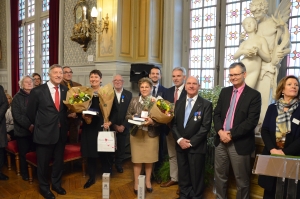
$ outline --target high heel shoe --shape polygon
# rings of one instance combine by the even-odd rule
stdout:
[[[138,190],[135,190],[134,188],[134,192],[137,196],[138,193]]]
[[[148,188],[146,186],[146,189],[148,193],[152,193],[153,192],[153,188],[152,187]]]

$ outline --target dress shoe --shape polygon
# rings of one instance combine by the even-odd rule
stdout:
[[[60,187],[52,187],[52,190],[56,192],[61,195],[66,195],[66,192],[64,188]]]
[[[148,193],[152,193],[153,192],[153,188],[151,187],[152,188],[147,188],[146,186],[146,189]]]
[[[137,196],[138,193],[138,190],[135,190],[134,188],[134,192]]]
[[[91,185],[95,184],[95,179],[90,179],[85,183],[84,188],[85,189],[89,188]]]
[[[53,193],[49,190],[48,191],[44,191],[40,190],[40,194],[46,199],[55,199],[55,197]]]
[[[28,181],[29,179],[29,177],[25,175],[22,175],[22,179],[25,181]]]
[[[8,180],[9,178],[9,177],[2,173],[0,173],[0,180]]]
[[[160,187],[170,187],[170,186],[178,184],[179,183],[171,180],[167,182],[161,184]]]
[[[118,173],[123,173],[123,169],[122,166],[118,165],[115,166],[115,167]]]

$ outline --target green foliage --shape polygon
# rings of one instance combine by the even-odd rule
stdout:
[[[164,162],[163,162],[156,175],[160,176],[158,177],[163,181],[161,182],[165,182],[169,181],[170,177],[170,172],[169,157],[167,156]]]

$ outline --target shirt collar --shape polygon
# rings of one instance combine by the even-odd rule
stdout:
[[[123,91],[123,87],[119,93],[114,87],[115,94],[116,93],[117,93],[121,94]]]
[[[198,97],[198,95],[196,95],[192,98],[194,103],[195,101],[196,103],[196,101]],[[186,102],[189,98],[187,94],[186,100]]]
[[[245,82],[243,85],[238,88],[237,87],[238,93],[242,93],[245,87]],[[237,89],[233,87],[233,91],[235,89]]]
[[[47,83],[47,85],[51,88],[57,87],[49,80]],[[59,83],[58,88],[60,88],[60,84]]]
[[[178,86],[178,89],[181,93],[184,87],[184,82],[179,88]],[[177,87],[175,85],[175,91]]]

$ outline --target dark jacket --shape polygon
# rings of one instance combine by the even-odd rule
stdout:
[[[5,114],[9,106],[8,103],[8,101],[5,94],[3,87],[0,84],[0,148],[2,148],[6,147],[7,143],[7,136],[6,125],[6,121]]]
[[[72,81],[70,81],[70,86],[73,87],[82,86],[82,85],[76,82]],[[61,83],[61,85],[62,85],[68,88],[68,86],[67,82],[63,80]]]
[[[232,136],[232,140],[234,144],[236,151],[239,155],[250,155],[254,151],[255,147],[255,134],[254,130],[258,123],[259,118],[261,110],[261,96],[259,92],[246,85],[237,103],[234,116],[232,129],[230,131]],[[229,108],[232,94],[233,90],[233,86],[223,88],[219,96],[216,108],[214,110],[214,117],[213,115],[214,126],[216,133],[214,144],[218,146],[220,142],[220,138],[217,132],[221,129],[223,129],[223,125]]]
[[[25,90],[20,89],[18,93],[14,96],[11,107],[12,111],[12,114],[14,122],[14,135],[18,137],[22,137],[29,136],[32,134],[29,130],[31,123],[29,119],[26,114],[29,95],[29,94],[24,91]]]
[[[276,138],[275,134],[276,128],[276,119],[278,115],[277,108],[278,107],[274,104],[270,104],[268,108],[265,116],[261,131],[261,135],[264,142],[265,146],[262,153],[264,155],[270,155],[270,150],[274,148],[278,149],[278,148],[276,144]],[[291,117],[291,132],[286,135],[286,139],[284,147],[282,150],[285,154],[285,155],[300,156],[300,127],[299,125],[292,122],[294,118],[298,120],[300,120],[300,102],[297,108],[293,113]],[[277,178],[269,176],[265,176],[261,175],[259,177],[258,184],[264,188],[268,190],[271,190],[275,183]]]

